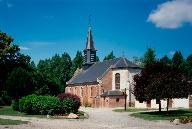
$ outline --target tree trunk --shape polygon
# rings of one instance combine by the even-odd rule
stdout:
[[[159,112],[161,112],[161,100],[159,100]]]
[[[167,111],[168,113],[169,105],[169,98],[167,98]]]

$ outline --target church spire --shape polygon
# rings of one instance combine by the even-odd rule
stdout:
[[[94,45],[92,33],[91,28],[91,26],[89,26],[88,30],[88,34],[86,46],[87,51],[88,49],[93,50],[95,50]]]
[[[96,63],[96,52],[97,50],[95,49],[94,44],[92,33],[92,29],[90,23],[90,15],[89,17],[89,21],[88,34],[86,44],[86,48],[84,50],[84,66],[86,69],[91,66],[95,61]]]

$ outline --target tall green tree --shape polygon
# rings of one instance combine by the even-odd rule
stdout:
[[[184,69],[185,73],[189,76],[188,77],[192,78],[192,55],[189,55],[186,60],[184,64]]]
[[[113,52],[112,50],[108,55],[104,57],[104,61],[107,60],[114,59],[115,57],[114,53]]]
[[[146,67],[146,66],[151,64],[155,62],[156,60],[155,55],[156,57],[154,49],[150,48],[148,48],[144,55],[143,62],[144,67]]]
[[[66,82],[71,78],[71,72],[72,62],[70,57],[68,53],[65,53],[61,55],[61,56],[57,54],[52,57],[52,58],[44,60],[39,61],[38,65],[37,66],[37,72],[42,75],[43,78],[49,81],[45,81],[49,83],[47,85],[49,88],[49,84],[55,84],[55,86],[59,86],[60,92],[60,93],[63,92],[66,86]],[[42,87],[46,87],[43,83]]]
[[[165,56],[164,56],[160,59],[160,63],[161,62],[166,65],[170,65],[171,63],[171,58],[170,60],[166,54]]]
[[[14,39],[5,33],[4,32],[0,32],[0,92],[6,90],[6,84],[5,86],[6,80],[7,78],[10,73],[16,68],[20,67],[29,71],[32,71],[31,67],[29,66],[30,62],[30,57],[20,53],[19,50],[20,52],[19,46],[12,44],[13,40]]]
[[[72,62],[71,75],[72,77],[74,73],[77,69],[77,68],[81,69],[82,68],[83,60],[83,56],[81,51],[77,51],[76,55]]]
[[[26,95],[28,95],[34,92],[34,79],[32,73],[29,72],[22,68],[17,68],[13,70],[10,74],[7,80],[6,81],[6,89],[8,92],[8,94],[13,98],[11,99],[15,99],[17,100]]]
[[[182,64],[183,66],[184,59],[181,52],[180,51],[176,51],[173,56],[172,61],[172,63],[173,67],[174,67],[182,69]]]

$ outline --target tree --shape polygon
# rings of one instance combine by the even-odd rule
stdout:
[[[172,63],[173,67],[179,68],[182,69],[182,65],[184,61],[183,57],[180,51],[176,51],[174,55],[173,54]]]
[[[114,59],[115,57],[113,51],[111,51],[108,55],[104,57],[104,61],[107,60]]]
[[[10,73],[16,68],[20,67],[29,71],[32,71],[31,67],[29,66],[30,62],[30,57],[20,53],[19,50],[20,52],[19,46],[12,44],[13,40],[14,39],[5,33],[1,32],[0,33],[0,92],[6,90],[6,84],[5,86],[6,80],[7,78]]]
[[[163,99],[167,99],[167,112],[168,110],[169,100],[173,98],[182,98],[187,97],[192,93],[192,89],[191,80],[184,75],[180,70],[180,69],[167,65],[164,64],[160,62],[157,62],[150,65],[148,65],[142,70],[140,75],[136,75],[134,78],[135,83],[134,94],[135,95],[137,100],[140,101],[148,101],[154,99],[158,100],[159,102],[159,111],[161,111],[161,100]]]
[[[96,56],[96,62],[99,62],[100,60],[98,56]]]
[[[186,60],[184,64],[184,70],[188,77],[192,78],[192,55],[189,55]]]
[[[34,89],[34,82],[32,73],[29,72],[22,68],[17,68],[13,70],[10,74],[7,80],[6,81],[6,88],[8,92],[8,93],[12,98],[17,100],[26,95],[28,95],[32,93],[33,93]]]
[[[143,62],[145,68],[146,66],[151,64],[155,62],[156,61],[155,57],[155,53],[154,49],[150,48],[148,48],[144,55]]]
[[[47,83],[48,87],[50,83],[53,84],[55,84],[55,86],[59,86],[60,92],[60,93],[63,92],[66,86],[66,82],[71,78],[71,70],[72,62],[70,57],[68,53],[65,53],[61,55],[61,56],[57,54],[54,56],[52,58],[39,61],[38,65],[37,66],[37,72],[43,76],[43,78],[48,80],[48,85]],[[46,86],[43,83],[42,87]]]
[[[167,55],[163,56],[160,60],[160,62],[161,62],[166,65],[170,65],[171,64],[171,60],[169,59]]]
[[[82,68],[83,60],[82,52],[81,51],[77,51],[76,55],[72,62],[71,75],[72,77],[74,73],[77,69],[77,68],[81,69]]]

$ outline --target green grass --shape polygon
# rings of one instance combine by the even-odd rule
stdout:
[[[1,119],[0,117],[0,125],[16,125],[29,123],[27,121],[13,120],[5,119]]]
[[[117,112],[133,112],[146,111],[148,109],[144,109],[140,108],[142,109],[138,108],[127,108],[126,110],[124,109],[115,109],[112,111]]]
[[[47,117],[44,115],[29,115],[25,113],[20,113],[22,112],[11,110],[13,109],[9,106],[2,106],[4,107],[0,107],[0,115],[4,115],[15,116],[31,117],[45,118]]]
[[[173,110],[168,112],[168,113],[165,111],[160,112],[156,111],[152,112],[140,112],[131,114],[131,116],[138,117],[136,118],[141,118],[147,120],[169,120],[178,119],[182,117],[185,117],[192,116],[192,109],[182,109],[180,110]]]
[[[0,115],[4,115],[15,116],[30,117],[44,118],[48,118],[47,117],[46,115],[29,115],[25,113],[20,113],[22,112],[11,110],[13,109],[9,106],[2,106],[4,107],[0,107]],[[87,119],[88,117],[88,116],[85,112],[81,111],[79,111],[78,114],[80,114],[79,120],[80,119]],[[53,119],[55,118],[51,116],[50,118]],[[85,116],[83,115],[86,114]]]

